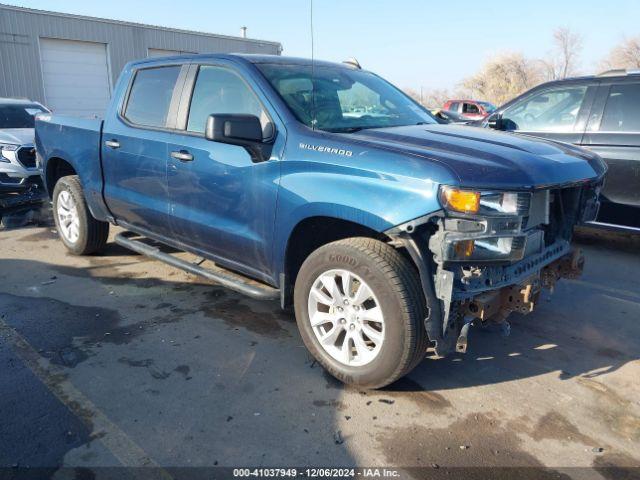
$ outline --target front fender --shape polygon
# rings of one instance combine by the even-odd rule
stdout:
[[[395,226],[441,209],[436,195],[441,182],[432,180],[370,171],[349,166],[320,163],[283,161],[283,164],[276,221],[274,261],[277,273],[283,271],[288,240],[295,227],[302,221],[311,217],[330,217],[359,224],[377,232],[382,232]]]

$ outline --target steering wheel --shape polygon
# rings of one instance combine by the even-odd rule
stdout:
[[[523,117],[524,120],[528,123],[533,123],[536,121],[536,117],[533,114],[529,113],[525,113]]]

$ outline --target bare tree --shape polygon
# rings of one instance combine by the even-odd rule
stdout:
[[[504,53],[488,60],[477,74],[463,80],[461,87],[468,96],[482,100],[489,101],[497,105],[501,104],[536,85],[544,79],[544,74],[538,61],[528,59],[520,53]]]
[[[640,36],[624,39],[621,43],[613,48],[601,63],[601,69],[636,69],[640,68]]]
[[[452,93],[447,89],[420,88],[419,90],[411,88],[403,88],[404,92],[425,107],[432,110],[441,108],[448,99],[452,98]]]
[[[553,34],[553,41],[554,47],[547,59],[543,59],[542,62],[546,70],[547,79],[552,80],[563,79],[576,74],[582,48],[582,38],[579,34],[572,32],[568,27],[558,27]]]

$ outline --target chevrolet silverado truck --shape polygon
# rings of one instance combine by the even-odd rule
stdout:
[[[218,55],[173,56],[131,62],[122,72],[103,121],[42,114],[36,120],[36,146],[60,239],[73,254],[95,254],[106,244],[110,223],[123,228],[114,241],[135,251],[199,275],[254,298],[280,300],[282,308],[293,305],[299,330],[306,347],[324,368],[343,382],[371,388],[386,386],[412,370],[431,348],[439,356],[466,350],[470,325],[493,321],[504,324],[510,312],[528,313],[534,308],[542,288],[551,288],[560,277],[580,275],[584,257],[570,246],[574,225],[594,219],[606,166],[597,155],[571,145],[481,129],[438,124],[427,111],[385,80],[353,63],[340,64],[274,56]],[[172,254],[176,249],[198,255],[204,262],[189,262]],[[344,114],[355,110],[365,112],[356,116]]]

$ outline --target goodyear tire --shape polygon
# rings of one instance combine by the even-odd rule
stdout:
[[[53,196],[53,213],[58,235],[69,251],[76,255],[88,255],[100,251],[106,243],[109,231],[109,224],[95,219],[91,214],[87,206],[81,185],[78,177],[74,175],[60,178],[54,187]]]
[[[358,237],[333,242],[317,249],[303,263],[296,279],[294,297],[296,320],[304,342],[309,351],[326,370],[342,382],[368,388],[378,388],[388,385],[405,375],[424,358],[428,342],[424,326],[426,308],[417,273],[411,264],[394,248],[375,239]]]

